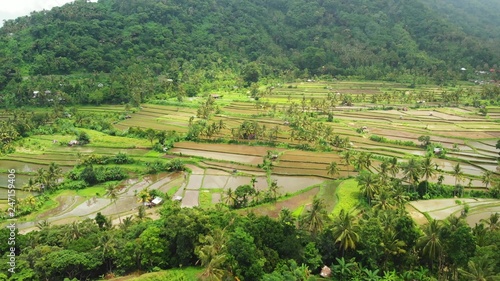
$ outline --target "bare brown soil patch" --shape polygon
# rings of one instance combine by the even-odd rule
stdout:
[[[258,215],[269,216],[274,218],[278,217],[281,210],[287,208],[293,211],[297,207],[308,204],[312,202],[314,197],[319,191],[319,187],[317,187],[295,196],[288,199],[282,200],[284,201],[279,201],[273,204],[267,204],[262,206],[251,208],[241,211],[243,213],[247,213],[252,212]]]

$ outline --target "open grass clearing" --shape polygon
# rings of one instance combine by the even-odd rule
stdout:
[[[155,281],[159,280],[186,281],[198,281],[198,275],[202,272],[202,268],[194,267],[184,267],[181,269],[171,269],[157,272],[147,273],[143,274],[139,273],[132,274],[125,276],[110,279],[106,278],[101,280],[118,281]]]
[[[359,203],[360,195],[361,192],[357,182],[355,179],[349,179],[341,182],[336,189],[336,194],[335,192],[336,199],[336,203],[334,206],[333,211],[329,214],[332,216],[337,216],[340,214],[341,210],[350,211],[356,207]]]

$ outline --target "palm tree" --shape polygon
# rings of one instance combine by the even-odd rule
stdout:
[[[380,164],[378,173],[379,177],[380,180],[382,184],[387,184],[389,180],[389,169],[390,165],[389,161],[385,160]]]
[[[257,182],[256,176],[255,178],[254,175],[251,179],[251,183],[253,188],[255,189],[255,185]]]
[[[343,153],[341,155],[342,159],[343,157],[344,165],[345,165],[347,169],[348,176],[349,178],[349,167],[352,163],[354,158],[354,153],[353,151],[348,149]]]
[[[30,177],[28,182],[24,185],[22,189],[25,191],[30,192],[34,191],[34,190],[36,186],[36,182]]]
[[[292,212],[286,207],[282,209],[281,210],[279,214],[278,221],[283,224],[293,226],[295,225],[295,219],[292,214]]]
[[[404,187],[400,186],[398,187],[396,187],[392,198],[393,198],[397,205],[401,210],[404,210],[405,203],[410,200],[409,196],[407,196],[404,190]]]
[[[229,207],[232,206],[234,206],[235,196],[232,189],[233,188],[229,188],[226,192],[222,201],[225,204]]]
[[[275,202],[278,196],[278,191],[280,187],[278,186],[277,181],[278,180],[272,180],[269,186],[269,191],[272,196],[272,198]]]
[[[125,217],[121,225],[120,226],[121,229],[123,230],[127,230],[133,223],[133,217],[131,216],[127,216],[129,217]]]
[[[420,178],[421,172],[421,166],[419,162],[414,158],[412,158],[403,166],[404,178],[410,185],[414,190],[415,188],[415,184],[418,180]]]
[[[463,269],[459,269],[459,273],[463,276],[467,278],[467,280],[480,281],[489,281],[500,280],[500,274],[494,274],[485,259],[480,259],[477,263],[473,261],[468,261],[468,271]]]
[[[359,236],[357,232],[357,224],[354,219],[355,219],[354,215],[342,209],[338,217],[334,220],[333,225],[333,238],[335,239],[335,243],[339,243],[339,248],[342,249],[342,256],[344,256],[346,250],[350,249],[354,250],[359,240]]]
[[[427,155],[421,163],[421,175],[425,177],[426,185],[426,194],[428,190],[428,189],[429,181],[428,183],[429,178],[433,178],[435,177],[436,169],[436,164],[432,162],[432,157]]]
[[[51,188],[58,184],[57,183],[62,176],[62,170],[56,163],[52,162],[49,166],[48,170],[47,171],[47,180],[48,188]]]
[[[366,170],[369,171],[369,169],[372,163],[371,161],[372,153],[362,152],[360,153],[359,153],[356,159],[356,163],[358,171]]]
[[[483,223],[487,225],[489,230],[492,231],[494,231],[500,229],[500,213],[492,213],[488,219],[481,219],[481,223]]]
[[[432,162],[432,156],[428,156],[424,158],[424,159],[421,163],[421,175],[425,177],[425,181],[429,182],[428,181],[429,178],[433,178],[435,177],[436,169],[436,164]]]
[[[48,228],[50,228],[51,225],[49,221],[47,220],[43,220],[41,221],[37,223],[36,222],[36,227],[41,230]]]
[[[200,259],[201,265],[205,268],[200,275],[200,280],[215,281],[221,281],[227,272],[223,267],[226,260],[226,256],[224,253],[225,249],[226,239],[225,231],[218,228],[211,231],[211,233],[205,236],[200,237],[201,246],[197,247],[196,253]]]
[[[37,176],[35,181],[38,183],[42,192],[45,191],[48,185],[48,178],[47,173],[44,168],[39,168],[37,171]]]
[[[325,210],[323,201],[315,197],[312,204],[310,209],[306,211],[301,220],[301,225],[304,227],[314,236],[323,229],[324,224],[327,217],[326,211]]]
[[[105,261],[107,270],[111,272],[113,263],[111,258],[116,252],[117,245],[115,237],[109,232],[107,231],[102,234],[98,239],[99,243],[98,242],[99,246],[95,249],[99,249],[102,256]]]
[[[364,194],[368,201],[369,205],[371,205],[371,201],[374,197],[377,192],[378,186],[378,181],[377,176],[370,172],[363,170],[357,177],[358,184],[361,186],[362,193]]]
[[[490,184],[491,184],[492,180],[493,173],[491,171],[487,170],[483,173],[482,178],[482,183],[486,184],[485,185],[486,190]]]
[[[424,234],[418,241],[417,244],[422,248],[423,254],[427,256],[431,264],[431,268],[435,259],[440,259],[442,255],[443,247],[440,238],[440,234],[442,227],[438,220],[432,220],[427,224],[426,224],[423,230]]]
[[[332,177],[333,177],[337,174],[339,174],[339,170],[336,162],[331,162],[329,166],[327,166],[327,174],[331,176]]]
[[[397,175],[400,169],[399,166],[398,161],[396,157],[393,157],[389,162],[389,172],[394,179]]]
[[[385,255],[384,265],[384,269],[388,260],[386,259],[392,256],[397,256],[406,253],[406,250],[403,248],[407,245],[406,244],[405,242],[398,239],[397,238],[397,234],[394,230],[390,229],[387,229],[389,230],[383,232],[382,241],[381,246],[383,247]]]
[[[379,193],[374,195],[374,201],[376,202],[373,207],[376,210],[387,210],[392,209],[394,208],[393,201],[393,196],[386,190],[382,189]]]
[[[457,185],[457,183],[462,181],[464,179],[464,175],[460,166],[460,163],[457,163],[454,167],[452,173],[455,178],[455,185]]]
[[[111,202],[115,204],[115,208],[117,207],[116,204],[116,202],[118,198],[118,194],[117,190],[113,184],[108,184],[106,187],[106,193],[109,198],[110,198]],[[121,220],[121,216],[119,216],[120,224],[122,223]]]

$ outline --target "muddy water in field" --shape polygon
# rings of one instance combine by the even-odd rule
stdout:
[[[31,172],[35,172],[39,169],[42,168],[47,169],[49,165],[44,165],[28,163],[24,162],[16,161],[4,160],[0,160],[0,169],[6,169],[4,170],[14,169],[18,172],[27,172],[25,173]]]
[[[216,175],[205,175],[202,186],[202,188],[224,188],[229,177],[230,176]]]
[[[196,156],[213,159],[221,160],[226,161],[230,161],[249,164],[259,164],[263,162],[262,157],[243,155],[227,153],[208,151],[197,150],[180,148],[175,148],[170,151],[176,153],[182,153],[182,155]]]
[[[283,187],[279,189],[282,194],[287,193],[294,193],[303,189],[310,186],[321,183],[325,180],[324,179],[313,177],[296,177],[290,176],[292,177],[282,176],[276,176],[272,175],[271,178],[272,180],[276,180],[279,187]]]
[[[184,194],[184,196],[181,203],[181,207],[194,207],[199,205],[198,201],[199,195],[199,191],[191,190],[186,190]]]
[[[250,182],[251,178],[249,177],[230,177],[227,182],[225,188],[225,189],[229,189],[230,188],[234,191],[238,186],[242,185],[251,184]]]
[[[190,176],[189,177],[189,181],[186,187],[186,189],[199,189],[201,186],[203,179],[203,175],[192,175]]]
[[[467,164],[461,163],[460,166],[462,170],[463,173],[469,175],[481,176],[483,172],[483,170],[477,167]],[[454,166],[458,163],[456,162],[440,159],[434,159],[433,161],[443,170],[449,172],[453,171]]]

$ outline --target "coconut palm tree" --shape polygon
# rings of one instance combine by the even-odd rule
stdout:
[[[110,232],[108,231],[100,235],[98,239],[99,243],[97,248],[95,249],[99,251],[103,258],[105,262],[107,270],[111,272],[113,263],[111,258],[115,253],[116,255],[117,242],[114,235]]]
[[[323,229],[325,221],[327,218],[326,210],[325,210],[323,201],[315,197],[311,206],[306,212],[301,219],[301,225],[304,227],[314,236]]]
[[[42,230],[46,228],[49,228],[50,226],[50,222],[47,220],[43,220],[41,221],[36,224],[37,228],[40,228],[38,229]]]
[[[357,224],[355,221],[355,217],[351,213],[346,211],[342,209],[338,217],[334,220],[333,225],[333,236],[335,243],[339,243],[339,247],[342,251],[342,256],[344,256],[346,250],[352,249],[353,250],[355,249],[359,240],[359,235],[357,232]]]
[[[327,174],[331,176],[333,178],[336,174],[338,175],[339,173],[339,169],[336,162],[331,162],[327,168]]]
[[[292,214],[292,212],[286,207],[282,209],[281,210],[279,214],[278,221],[283,224],[293,226],[295,225],[295,219]]]
[[[37,171],[37,176],[35,181],[38,183],[42,192],[45,191],[48,186],[48,176],[46,170],[42,168],[39,168]]]
[[[420,165],[421,165],[421,172],[422,176],[424,176],[426,184],[426,194],[428,190],[429,181],[428,183],[429,178],[433,178],[435,177],[436,169],[436,164],[432,162],[432,156],[426,156]]]
[[[428,224],[425,225],[423,229],[424,235],[418,240],[417,245],[421,248],[424,255],[427,256],[431,264],[431,268],[432,268],[434,260],[441,259],[442,254],[443,250],[443,246],[440,238],[440,234],[442,227],[439,221],[435,220],[431,220]]]
[[[415,185],[419,178],[420,178],[422,169],[420,163],[414,158],[412,158],[403,166],[404,178],[410,185],[413,189],[414,191],[415,189]]]
[[[131,216],[127,216],[129,217],[125,217],[120,226],[121,229],[123,230],[127,230],[133,223],[133,217]]]
[[[385,210],[394,209],[393,198],[392,194],[390,194],[387,190],[383,189],[382,188],[380,192],[379,193],[374,195],[374,200],[375,204],[373,205],[373,209],[378,210]]]
[[[354,151],[347,149],[349,150],[345,150],[341,155],[342,158],[345,166],[346,166],[348,175],[349,178],[349,171],[350,171],[349,167],[353,162],[355,154]]]
[[[397,206],[402,210],[404,210],[404,205],[405,207],[406,202],[408,202],[410,198],[406,194],[404,190],[404,187],[400,186],[398,187],[396,187],[392,198],[393,198],[396,203]]]
[[[467,278],[467,280],[480,281],[489,281],[500,280],[500,274],[494,274],[488,264],[486,260],[482,259],[476,262],[472,261],[468,261],[468,270],[459,269],[459,274]]]
[[[34,191],[36,187],[36,182],[31,178],[29,178],[28,182],[24,185],[22,189],[25,191],[30,192]]]
[[[63,239],[64,241],[68,243],[75,240],[80,239],[78,238],[82,237],[82,231],[81,231],[79,222],[74,221],[72,224],[68,225],[67,226],[67,230]]]
[[[452,173],[455,178],[455,185],[456,185],[464,179],[464,174],[460,166],[460,163],[457,163],[453,168],[453,169]]]
[[[362,193],[367,199],[370,206],[371,202],[377,192],[378,188],[378,180],[376,175],[370,172],[363,170],[357,177],[358,184],[362,187],[361,188]]]
[[[494,213],[493,215],[492,213],[488,219],[481,219],[481,223],[483,223],[487,226],[490,231],[494,231],[500,229],[500,213]]]
[[[379,178],[382,184],[387,184],[389,180],[389,169],[390,165],[389,161],[385,160],[380,165],[378,171]]]
[[[228,207],[234,207],[235,205],[236,196],[235,195],[232,189],[233,188],[229,188],[226,192],[223,201]]]
[[[370,169],[372,163],[371,161],[372,153],[362,152],[358,154],[356,160],[355,160],[358,171],[366,170],[369,171],[369,167]]]
[[[278,186],[277,181],[278,180],[272,180],[269,186],[269,192],[272,196],[272,198],[275,202],[278,196],[278,191],[280,187]]]
[[[399,172],[400,169],[397,158],[395,157],[393,157],[389,162],[389,172],[393,178],[395,178]]]
[[[251,179],[251,183],[253,188],[255,189],[255,185],[257,182],[257,180],[255,176],[254,175]]]
[[[106,193],[109,198],[110,198],[111,202],[115,204],[115,208],[117,207],[116,204],[116,202],[118,198],[118,192],[114,185],[112,184],[108,184],[106,187]],[[121,216],[119,216],[120,224],[122,223],[121,220]]]
[[[226,260],[225,250],[226,238],[225,231],[218,228],[211,231],[211,233],[205,236],[200,237],[201,246],[197,247],[196,253],[200,259],[202,267],[204,267],[204,269],[200,275],[200,280],[215,281],[221,281],[227,272],[224,268],[224,264]]]
[[[483,173],[482,178],[482,182],[483,184],[484,182],[486,190],[488,187],[488,185],[490,185],[493,179],[493,173],[491,171],[487,170]]]

